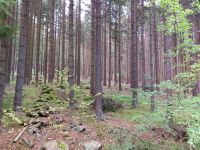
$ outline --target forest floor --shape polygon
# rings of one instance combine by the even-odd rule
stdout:
[[[35,150],[39,150],[50,141],[57,140],[59,149],[67,149],[67,147],[71,150],[81,150],[88,145],[93,148],[95,141],[98,150],[98,142],[102,150],[145,150],[143,149],[152,150],[169,150],[188,149],[187,144],[180,142],[166,126],[162,120],[155,117],[154,113],[150,112],[149,102],[142,99],[140,99],[140,107],[137,109],[131,109],[131,93],[126,86],[125,84],[122,92],[117,91],[115,88],[109,89],[104,86],[104,96],[108,97],[121,104],[122,104],[123,108],[105,112],[105,121],[96,122],[92,104],[93,102],[93,98],[89,96],[89,90],[87,85],[75,88],[75,98],[78,106],[77,110],[72,110],[68,108],[66,90],[61,90],[54,86],[40,86],[36,87],[33,85],[24,87],[23,104],[22,112],[15,114],[11,111],[14,92],[13,86],[8,87],[6,90],[6,94],[4,98],[4,113],[3,122],[4,128],[0,130],[0,150],[27,150],[31,149]],[[15,139],[24,129],[24,132],[17,141],[13,142]]]

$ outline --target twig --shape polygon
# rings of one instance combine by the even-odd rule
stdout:
[[[26,127],[28,126],[24,127],[21,131],[13,141],[15,144],[17,142],[26,130],[28,127]]]

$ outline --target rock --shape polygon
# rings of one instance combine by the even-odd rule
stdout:
[[[99,150],[102,146],[102,144],[100,142],[92,140],[93,141],[88,142],[83,144],[85,149],[86,150]]]
[[[32,128],[29,128],[27,132],[28,132],[28,134],[32,135],[38,133],[39,131],[39,129],[34,127],[30,127]]]
[[[41,117],[49,117],[50,113],[48,112],[50,111],[42,110],[38,112],[38,115]]]
[[[75,127],[75,131],[76,130],[79,132],[83,132],[87,129],[84,127],[85,126],[79,125]]]
[[[40,129],[42,125],[40,122],[30,127],[29,128],[27,132],[31,135],[32,135],[39,132]]]
[[[65,143],[61,141],[53,140],[46,142],[43,147],[42,149],[49,150],[69,150],[69,146]]]
[[[38,116],[38,114],[34,112],[28,112],[27,111],[26,116],[33,118],[39,117]]]
[[[35,147],[34,146],[34,145],[32,141],[28,141],[26,138],[22,138],[23,143],[28,147],[31,148]]]
[[[54,119],[56,124],[59,124],[63,122],[63,118],[56,116],[55,119]]]
[[[15,128],[12,128],[8,130],[8,134],[13,134],[15,130],[13,129]]]

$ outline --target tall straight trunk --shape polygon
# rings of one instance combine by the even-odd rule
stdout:
[[[111,38],[112,34],[111,36],[112,31],[111,18],[111,1],[109,1],[109,74],[108,72],[109,75],[108,80],[109,88],[111,88],[111,80],[112,76],[111,78],[112,71],[111,68],[112,70],[111,65],[112,67],[111,61],[112,63],[112,36]]]
[[[114,33],[115,31],[114,35],[115,33],[114,38],[114,82],[116,87],[117,83],[117,32],[118,26],[117,19],[115,23],[115,28]]]
[[[154,82],[154,65],[153,61],[154,59],[153,44],[153,34],[152,27],[153,29],[152,24],[153,21],[152,20],[153,16],[152,11],[154,11],[153,8],[153,6],[150,10],[150,31],[149,29],[150,33],[150,47],[149,45],[150,49],[150,75],[151,79],[150,83],[151,85],[150,89],[152,93],[154,90],[154,86],[153,88]],[[151,111],[154,112],[155,110],[155,99],[153,94],[151,97]]]
[[[37,5],[37,13],[36,11],[37,15],[37,24],[36,35],[37,33],[36,37],[36,41],[37,39],[36,44],[36,74],[35,78],[37,84],[38,83],[39,77],[39,71],[41,66],[40,65],[40,44],[41,28],[41,9],[42,1],[40,0],[38,0]]]
[[[7,44],[7,40],[5,39],[0,38],[0,55],[1,53],[0,58],[0,128],[1,126],[1,120],[3,112],[2,109],[3,98],[5,86],[6,70],[5,71],[6,67],[6,56]]]
[[[142,61],[141,65],[142,81],[142,87],[144,91],[145,89],[145,83],[146,85],[145,76],[145,72],[146,74],[145,70],[146,66],[145,53],[145,44],[144,39],[145,41],[144,36],[144,27],[145,23],[144,8],[144,0],[141,0],[141,10],[142,8],[141,13],[141,61]]]
[[[48,58],[47,60],[48,54],[48,36],[49,38],[48,33],[48,24],[46,21],[46,26],[45,31],[46,29],[45,33],[46,31],[45,40],[45,45],[44,58],[44,83],[48,82],[47,81],[47,66]]]
[[[118,47],[119,45],[118,50],[119,48],[118,53],[118,66],[119,68],[118,67],[119,71],[119,91],[122,91],[122,88],[121,81],[122,83],[121,79],[122,81],[121,76],[121,11],[122,7],[123,6],[119,5],[119,24],[118,31],[119,29],[118,34]]]
[[[77,75],[76,79],[77,85],[80,85],[80,77],[81,63],[81,0],[79,0],[78,13],[78,20],[77,24],[78,22],[77,33],[78,31],[77,36],[78,36],[77,39],[77,72],[76,70]]]
[[[160,67],[159,58],[158,42],[157,26],[157,22],[156,11],[156,7],[154,2],[153,6],[154,10],[153,11],[153,39],[154,43],[155,59],[155,69],[156,67],[155,72],[155,80],[156,84],[159,84],[160,81],[159,76]]]
[[[74,84],[74,43],[73,30],[74,32],[73,28],[74,24],[73,22],[74,14],[73,6],[74,8],[74,1],[72,0],[70,0],[69,9],[69,43],[68,60],[68,66],[69,72],[68,77],[68,81],[70,88],[69,96],[70,100],[70,106],[73,110],[75,107],[74,96],[74,92],[73,88]]]
[[[22,99],[23,87],[24,77],[25,63],[25,59],[27,44],[28,24],[28,2],[30,1],[26,0],[22,0],[21,5],[22,5],[21,14],[21,18],[20,33],[19,46],[18,59],[17,76],[16,84],[15,89],[15,93],[13,105],[14,109],[14,111],[18,111],[19,108],[22,104]]]
[[[15,68],[16,58],[16,54],[17,48],[16,50],[17,44],[17,32],[15,32],[13,43],[14,44],[13,49],[12,65],[12,80],[14,80],[15,76]],[[19,14],[18,7],[18,0],[16,1],[15,14],[15,26],[18,26],[18,12]]]
[[[133,97],[132,106],[133,108],[137,108],[138,106],[138,96],[137,92],[138,86],[138,55],[137,36],[137,5],[137,1],[133,0],[131,0],[131,59],[131,88],[133,88]]]
[[[90,64],[91,62],[90,79],[90,94],[93,95],[95,94],[94,81],[95,81],[94,74],[94,70],[95,54],[95,46],[96,48],[95,39],[95,0],[91,0],[91,14],[92,12],[91,19],[91,29],[92,27],[91,32],[91,60]]]
[[[106,86],[107,84],[107,75],[106,77],[107,71],[107,10],[106,12],[107,8],[107,0],[105,0],[105,11],[104,26],[104,55],[103,53],[104,57],[103,56],[104,60],[103,63],[104,63],[103,67],[104,65],[103,69],[104,68],[103,74],[104,73],[103,81],[103,85]]]
[[[57,22],[59,23],[59,24],[58,38],[58,43],[57,50],[58,48],[57,59],[57,70],[60,71],[61,69],[60,64],[61,50],[61,38],[62,36],[59,36],[60,35],[61,35],[61,20]],[[60,81],[60,75],[58,71],[57,73],[57,83],[61,82]]]
[[[33,0],[29,1],[28,6],[29,13],[28,14],[28,27],[27,42],[28,42],[26,51],[25,68],[24,83],[27,85],[29,85],[31,80],[32,71],[32,67],[31,60],[33,60],[33,56],[32,54],[33,50],[32,48],[33,42],[34,40],[32,35],[34,34],[33,17],[34,9],[35,9],[33,4]],[[35,24],[35,21],[34,22]]]
[[[163,42],[164,54],[165,52],[164,62],[165,78],[165,80],[171,80],[172,78],[172,65],[171,67],[172,63],[171,61],[170,52],[171,52],[168,46],[169,36],[167,36],[165,30],[163,34],[164,37],[163,38],[164,41]],[[163,23],[166,23],[166,18],[167,17],[163,16]]]
[[[77,60],[78,56],[78,7],[76,7],[76,11],[74,15],[75,15],[75,29],[76,27],[75,32],[75,43],[74,41],[75,45],[74,43],[75,47],[75,63],[74,78],[76,84],[77,78],[77,62],[78,58]]]
[[[47,81],[48,66],[48,58],[47,60],[48,56],[48,50],[49,42],[48,44],[49,40],[49,32],[48,34],[49,25],[48,20],[49,22],[49,13],[45,14],[48,16],[46,16],[46,20],[45,35],[45,43],[44,58],[44,83],[48,82]],[[48,6],[47,10],[49,10],[49,4],[48,2]]]
[[[54,78],[55,62],[55,44],[54,40],[55,36],[54,19],[54,14],[55,4],[55,0],[52,0],[48,3],[50,3],[50,43],[49,47],[48,66],[48,81],[49,83],[53,83]]]
[[[102,102],[102,81],[101,64],[102,52],[101,41],[102,39],[101,34],[101,0],[96,0],[95,9],[96,7],[96,18],[95,16],[96,22],[96,42],[95,63],[95,106],[96,118],[97,120],[101,120],[103,119]]]
[[[66,55],[65,51],[66,53],[65,44],[65,36],[66,30],[65,32],[66,28],[66,22],[65,24],[66,20],[66,12],[65,14],[66,10],[65,6],[66,8],[66,4],[65,0],[63,0],[62,15],[62,49],[61,47],[62,51],[62,59],[61,66],[61,70],[64,70],[65,68],[65,58],[66,60],[65,55]],[[63,77],[60,78],[62,78],[61,81],[62,83],[63,81]]]

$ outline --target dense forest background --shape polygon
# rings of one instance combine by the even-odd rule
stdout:
[[[96,137],[101,143],[93,144],[104,149],[126,149],[125,147],[140,149],[200,149],[200,96],[200,63],[199,59],[200,49],[200,0],[93,0],[89,1],[81,0],[0,0],[0,124],[2,135],[6,131],[20,126],[25,126],[18,135],[27,147],[28,140],[21,137],[27,129],[31,127],[30,118],[41,118],[50,116],[51,121],[55,121],[55,115],[58,109],[60,115],[66,115],[58,117],[62,122],[69,123],[64,119],[71,119],[95,128]],[[109,138],[112,142],[102,140],[108,138],[106,132],[108,127],[116,130],[117,135]],[[0,149],[9,149],[6,144],[1,143]],[[77,121],[76,117],[85,118]],[[101,122],[108,122],[107,127]],[[73,149],[78,149],[76,142]],[[122,133],[121,128],[128,130]],[[12,137],[18,132],[11,133]],[[45,143],[39,144],[38,149]],[[53,132],[52,128],[48,130]]]

